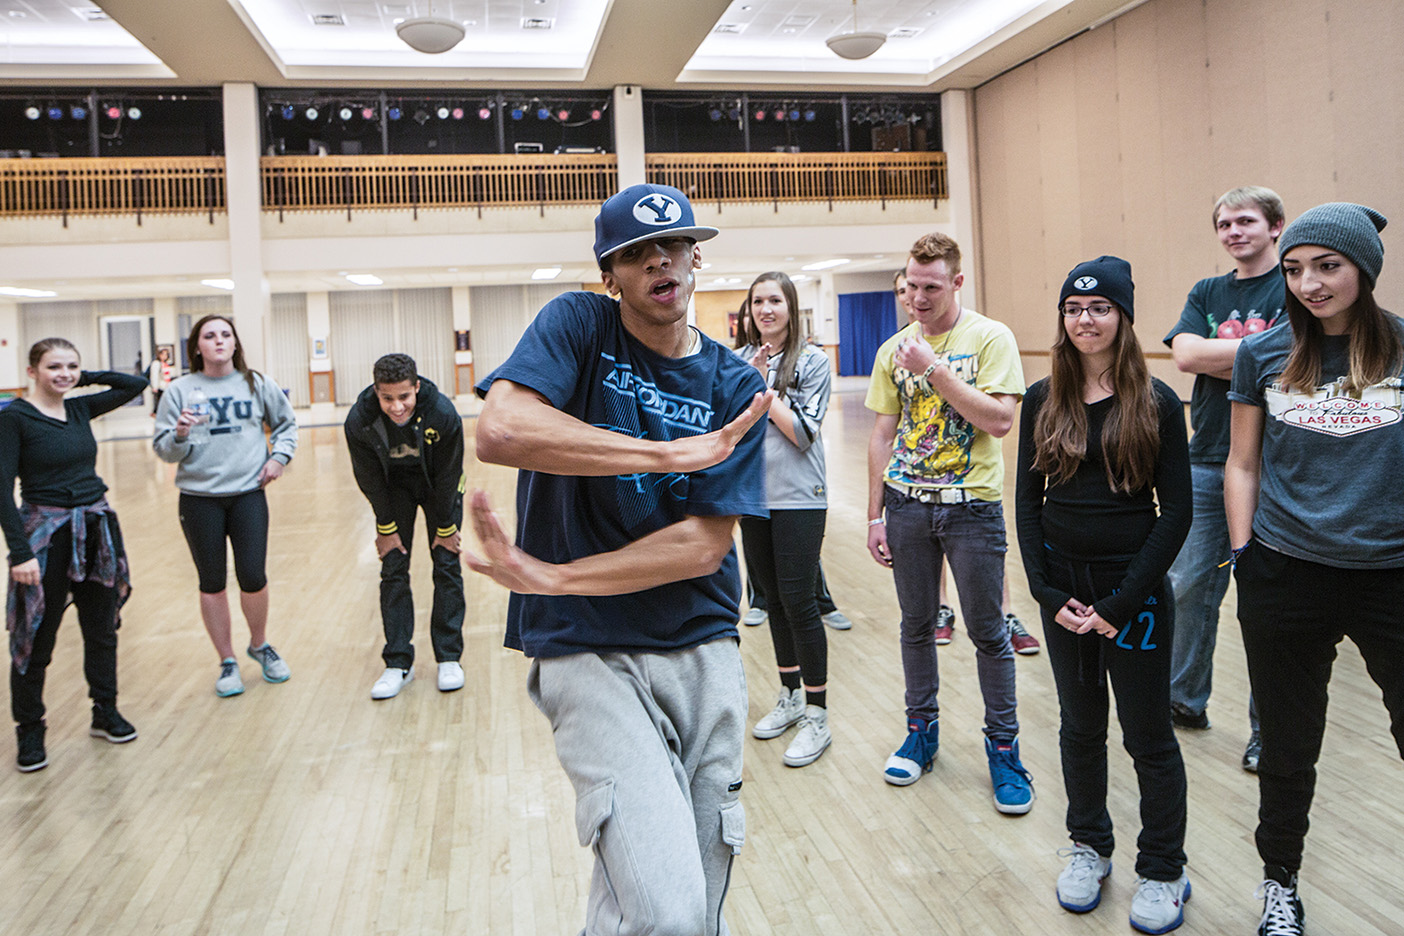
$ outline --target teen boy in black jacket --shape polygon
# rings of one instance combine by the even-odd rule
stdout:
[[[418,376],[416,363],[406,354],[389,354],[380,358],[373,367],[374,383],[363,391],[346,419],[345,429],[354,476],[375,514],[377,552],[381,560],[380,602],[386,640],[382,655],[387,668],[372,687],[372,699],[392,699],[413,677],[413,602],[409,577],[410,555],[417,506],[424,509],[433,565],[433,603],[431,615],[431,640],[438,666],[438,688],[446,692],[462,688],[465,679],[459,660],[463,649],[462,632],[465,606],[459,547],[464,486],[462,421],[451,401],[431,382]]]

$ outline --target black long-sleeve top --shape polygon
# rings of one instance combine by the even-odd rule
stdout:
[[[1100,616],[1120,629],[1142,605],[1167,572],[1188,533],[1192,517],[1192,491],[1183,404],[1173,390],[1159,380],[1151,380],[1158,404],[1160,445],[1152,489],[1146,487],[1129,494],[1113,490],[1107,477],[1102,447],[1102,428],[1112,408],[1113,397],[1085,405],[1088,425],[1087,454],[1070,481],[1051,485],[1045,475],[1034,468],[1034,426],[1048,392],[1047,378],[1030,387],[1024,399],[1019,438],[1016,491],[1016,530],[1032,596],[1046,609],[1059,609],[1073,596],[1050,586],[1046,572],[1047,550],[1074,561],[1130,563],[1115,595],[1097,596],[1094,607]]]
[[[62,507],[77,507],[95,503],[108,489],[95,470],[97,446],[89,421],[129,402],[148,388],[144,377],[114,372],[81,372],[77,387],[93,384],[105,385],[112,389],[89,395],[68,395],[64,397],[65,421],[46,416],[24,398],[13,402],[0,413],[0,497],[0,519],[9,549],[9,561],[12,566],[33,558],[13,494],[16,479],[20,480],[22,500],[32,504]]]

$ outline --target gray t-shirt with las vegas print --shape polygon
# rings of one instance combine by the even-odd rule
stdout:
[[[1269,547],[1294,557],[1334,567],[1370,569],[1404,567],[1404,489],[1399,480],[1400,465],[1404,465],[1404,417],[1399,373],[1365,389],[1357,398],[1345,392],[1343,375],[1348,372],[1349,336],[1324,336],[1321,385],[1309,393],[1285,392],[1278,382],[1292,345],[1292,328],[1281,326],[1242,341],[1236,356],[1229,400],[1265,409],[1260,490],[1253,526],[1255,536]],[[1404,320],[1388,316],[1404,338]]]

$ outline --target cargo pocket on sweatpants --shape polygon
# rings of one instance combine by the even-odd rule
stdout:
[[[732,855],[738,854],[745,841],[746,829],[745,810],[740,800],[721,805],[720,809],[722,841],[731,848]]]
[[[652,925],[652,912],[641,876],[634,860],[633,851],[626,839],[626,830],[620,826],[615,815],[615,785],[613,779],[606,779],[577,796],[576,823],[579,844],[592,849],[595,855],[597,879],[602,877],[608,892],[598,904],[591,898],[589,929],[613,930],[623,920],[645,931]]]

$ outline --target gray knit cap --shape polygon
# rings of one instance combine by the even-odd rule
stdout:
[[[1372,208],[1348,202],[1334,202],[1316,206],[1304,212],[1286,227],[1278,242],[1279,256],[1284,257],[1292,249],[1303,244],[1326,247],[1347,257],[1358,267],[1373,287],[1382,268],[1383,245],[1378,233],[1388,224],[1386,217]]]

